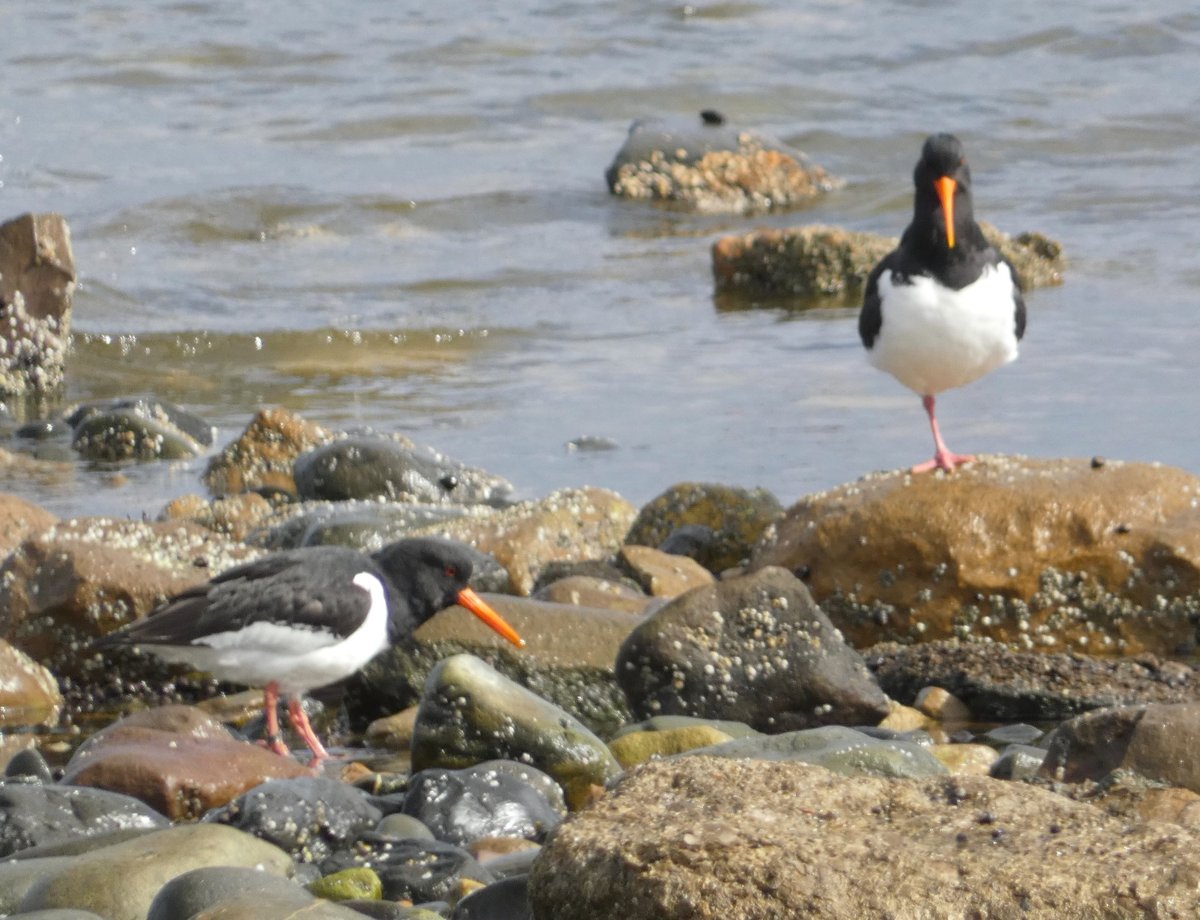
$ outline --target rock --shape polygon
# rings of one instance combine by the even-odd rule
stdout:
[[[118,830],[160,828],[168,823],[165,817],[140,801],[128,796],[96,789],[66,785],[53,785],[7,780],[0,784],[0,856],[6,856],[31,847],[73,841],[82,837],[98,837]]]
[[[72,430],[72,447],[86,459],[109,462],[133,460],[186,459],[198,456],[213,442],[213,425],[174,403],[153,398],[122,398],[106,402],[84,404],[68,414],[67,421]]]
[[[932,754],[954,775],[970,775],[983,776],[994,775],[991,771],[999,759],[999,753],[993,748],[984,744],[938,744],[931,748]]]
[[[283,876],[291,870],[291,859],[277,848],[227,827],[200,824],[174,826],[55,863],[30,889],[21,902],[21,910],[68,908],[91,910],[110,920],[144,920],[156,896],[167,882],[189,870],[213,866],[254,868],[262,872]]]
[[[1036,776],[1039,772],[1047,753],[1044,749],[1023,745],[1010,745],[1000,752],[999,758],[991,765],[990,775],[998,779],[1026,781]]]
[[[417,629],[411,643],[397,646],[380,656],[350,683],[350,706],[369,717],[399,710],[420,700],[430,672],[442,660],[465,651],[484,659],[507,677],[562,708],[596,732],[608,733],[630,719],[627,702],[614,677],[613,664],[618,650],[638,621],[626,614],[485,593],[484,597],[522,636],[528,645],[518,651],[485,627],[472,615],[458,606],[440,613]]]
[[[237,828],[271,843],[303,862],[319,862],[351,844],[360,834],[376,825],[383,815],[362,791],[337,781],[313,777],[269,781],[245,793],[225,806],[209,812],[203,820]]]
[[[321,902],[294,881],[256,869],[216,866],[186,872],[169,881],[160,891],[151,904],[146,920],[181,920],[185,918],[220,918],[224,920],[292,920],[299,916],[314,920],[353,920],[362,917],[348,908]]]
[[[7,556],[14,549],[30,534],[48,527],[58,520],[57,516],[37,505],[17,495],[0,493],[0,559]]]
[[[700,748],[717,745],[732,739],[729,735],[712,725],[700,723],[692,726],[654,731],[642,731],[623,734],[609,742],[609,748],[625,770],[656,757],[666,757]]]
[[[972,714],[968,706],[955,696],[944,689],[936,686],[925,686],[917,693],[912,706],[929,718],[944,724],[957,725],[972,721]]]
[[[484,837],[511,837],[539,841],[560,822],[566,811],[560,787],[548,776],[530,767],[507,761],[482,763],[465,769],[428,768],[412,775],[404,801],[404,812],[420,820],[439,840],[461,846]]]
[[[672,486],[641,508],[625,539],[627,543],[660,547],[681,529],[693,526],[707,527],[713,536],[689,555],[716,574],[744,563],[767,527],[782,514],[782,508],[775,496],[765,489],[749,489],[704,483],[684,482]]]
[[[859,920],[864,917],[1020,917],[1032,920],[1081,920],[1100,917],[1186,917],[1200,911],[1200,834],[1176,826],[1128,821],[1035,787],[974,776],[911,780],[876,777],[842,777],[811,765],[691,757],[651,763],[632,771],[602,800],[565,822],[545,846],[528,879],[534,916],[639,920],[708,917],[771,918],[811,915],[833,920]]]
[[[257,552],[193,525],[167,522],[158,523],[99,517],[65,520],[30,535],[0,566],[0,625],[11,642],[62,677],[102,668],[83,645],[87,642],[147,613],[169,596],[211,578],[224,569],[253,557]],[[130,655],[131,671],[123,676],[130,677],[144,669],[146,673],[161,673],[162,666]]]
[[[936,683],[962,700],[977,721],[998,722],[1025,720],[1032,722],[1059,721],[1089,710],[1139,702],[1182,702],[1200,697],[1200,675],[1189,665],[1145,655],[1130,659],[1101,658],[1078,654],[1023,652],[993,644],[940,641],[908,646],[885,643],[870,648],[865,660],[887,694],[896,699],[912,699],[927,683]]]
[[[63,385],[66,355],[70,339],[71,304],[76,278],[69,228],[61,214],[27,214],[0,224],[0,393],[22,395],[53,390]]]
[[[1169,654],[1195,647],[1200,584],[1200,479],[1179,469],[1148,464],[989,457],[947,475],[913,476],[907,472],[880,473],[799,501],[768,531],[751,560],[752,570],[774,564],[800,573],[818,602],[855,646],[891,639],[907,642],[944,638],[989,639],[1027,649],[1134,654],[1141,651]]]
[[[264,489],[278,489],[294,495],[296,488],[293,475],[293,465],[297,457],[313,447],[332,439],[333,433],[284,409],[265,409],[258,412],[241,435],[209,462],[203,479],[215,496]]]
[[[567,713],[506,678],[478,658],[463,654],[445,659],[431,672],[420,707],[413,739],[412,764],[414,772],[434,767],[464,768],[490,760],[516,760],[533,765],[556,779],[563,787],[573,808],[585,802],[593,786],[601,786],[622,771],[605,744]]]
[[[843,726],[831,725],[773,735],[750,736],[691,751],[681,756],[698,756],[743,759],[794,761],[818,765],[833,772],[845,775],[873,774],[883,776],[914,778],[934,776],[947,772],[945,766],[927,749],[917,744],[896,738],[880,738]]]
[[[365,733],[365,739],[369,745],[386,748],[390,750],[406,751],[410,748],[417,715],[417,707],[411,706],[397,713],[376,719],[369,724]]]
[[[380,878],[372,869],[365,867],[356,867],[339,871],[322,877],[317,881],[309,885],[309,890],[318,897],[335,901],[344,901],[356,899],[378,900],[382,898],[383,887]]]
[[[301,498],[323,500],[378,499],[439,504],[483,504],[501,506],[508,503],[513,491],[512,484],[498,476],[468,466],[409,440],[372,436],[353,436],[338,439],[315,447],[296,458],[293,470],[297,491]]]
[[[352,848],[343,850],[324,860],[321,865],[322,873],[329,874],[368,864],[379,877],[383,887],[383,897],[388,900],[409,900],[416,903],[439,900],[456,901],[465,881],[487,885],[494,877],[463,849],[440,841],[395,838],[368,831],[357,838]]]
[[[53,773],[41,752],[35,747],[29,747],[15,754],[8,762],[4,770],[4,779],[23,779],[30,781],[47,784],[55,782]]]
[[[456,904],[449,920],[535,920],[528,897],[527,876],[514,876],[496,882],[469,894]]]
[[[1059,725],[1046,741],[1047,753],[1040,774],[1064,783],[1106,779],[1114,770],[1130,771],[1151,780],[1200,792],[1200,764],[1194,755],[1200,736],[1200,702],[1176,704],[1152,704],[1111,708],[1084,714]]]
[[[0,638],[0,727],[7,728],[57,724],[63,705],[63,698],[53,674],[28,656]]]
[[[741,721],[763,731],[780,731],[831,723],[876,723],[888,712],[886,700],[857,653],[846,645],[799,580],[786,571],[774,568],[693,590],[662,607],[630,634],[617,656],[616,676],[635,713],[643,717],[661,714],[677,714]]]
[[[428,528],[456,518],[468,516],[483,517],[494,513],[494,509],[484,506],[461,506],[421,504],[410,502],[387,502],[376,500],[350,500],[337,502],[302,502],[280,509],[262,521],[249,540],[271,550],[313,545],[344,545],[372,553],[420,528]],[[504,572],[504,585],[509,582]]]
[[[717,291],[835,298],[848,304],[860,304],[866,280],[873,267],[899,244],[897,238],[821,225],[808,225],[791,228],[761,228],[744,234],[721,237],[712,246],[713,273]],[[1009,237],[991,225],[982,222],[983,234],[1013,265],[1025,290],[1062,283],[1064,263],[1061,245],[1035,232]]]
[[[194,819],[269,780],[307,775],[306,767],[291,758],[279,756],[262,747],[233,739],[223,725],[193,707],[173,705],[135,713],[94,734],[78,748],[64,769],[63,782],[120,792],[141,800],[173,820]]]
[[[643,614],[652,600],[640,590],[620,581],[585,575],[570,575],[553,581],[536,589],[532,596],[535,600],[635,614]]]
[[[715,579],[711,573],[690,557],[672,555],[650,547],[627,544],[620,549],[618,557],[624,567],[649,595],[671,598],[697,587],[712,584]]]
[[[486,517],[465,517],[418,529],[413,535],[438,535],[466,543],[493,557],[508,570],[514,592],[529,595],[541,572],[552,562],[607,558],[613,554],[622,543],[637,510],[627,501],[611,491],[588,487],[558,490],[542,500],[523,502]]]
[[[195,494],[182,496],[169,502],[160,514],[160,519],[171,521],[190,521],[238,542],[247,542],[253,532],[264,525],[276,512],[277,506],[272,500],[257,493],[245,493],[224,495],[210,500]]]
[[[627,139],[605,174],[610,191],[619,197],[680,202],[697,211],[712,213],[754,213],[794,207],[841,184],[799,152],[755,133],[725,126],[723,117],[703,118],[701,125],[662,119],[635,121],[630,128]]]

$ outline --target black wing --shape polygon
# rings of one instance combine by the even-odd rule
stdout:
[[[1023,291],[1017,271],[1010,261],[1002,258],[1002,262],[1008,266],[1013,280],[1013,299],[1015,303],[1015,313],[1014,318],[1016,339],[1021,340],[1025,331],[1027,314],[1026,307],[1023,297]]]
[[[872,270],[868,277],[864,294],[864,301],[859,317],[858,326],[860,338],[866,348],[871,349],[882,327],[881,297],[879,291],[879,281],[884,271],[892,269],[897,261],[899,250],[895,250],[879,262]]]

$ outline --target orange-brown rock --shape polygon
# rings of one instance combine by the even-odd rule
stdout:
[[[204,475],[205,483],[216,496],[265,488],[275,488],[290,493],[296,492],[293,469],[295,459],[304,452],[333,438],[333,433],[284,409],[274,408],[259,411],[242,434],[211,460]]]
[[[800,501],[766,535],[752,558],[751,568],[780,565],[800,574],[827,613],[855,645],[866,646],[881,640],[988,639],[1042,651],[1076,649],[1096,654],[1151,652],[1170,655],[1194,647],[1196,615],[1200,604],[1200,478],[1177,468],[1137,463],[986,457],[951,474],[911,475],[906,472],[879,473]]]
[[[13,727],[56,724],[64,701],[54,676],[45,668],[4,640],[0,640],[0,726]]]
[[[619,558],[623,566],[650,595],[657,597],[674,597],[696,587],[709,584],[715,580],[713,575],[695,560],[685,556],[673,555],[651,547],[625,544],[619,551]]]
[[[49,526],[58,520],[57,516],[43,508],[19,496],[11,494],[0,494],[0,560],[12,551],[29,533]]]
[[[161,517],[166,520],[189,520],[237,540],[245,540],[252,531],[270,518],[276,510],[268,499],[255,492],[222,495],[210,500],[195,494],[181,496],[173,500],[164,508]]]
[[[174,820],[197,819],[209,809],[222,806],[244,792],[268,780],[307,775],[307,768],[291,757],[282,757],[258,745],[235,740],[222,725],[192,706],[170,705],[133,714],[90,737],[74,754],[64,770],[63,783],[97,787],[133,796]]]

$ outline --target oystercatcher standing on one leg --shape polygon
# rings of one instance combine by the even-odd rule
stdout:
[[[150,615],[95,642],[97,649],[123,645],[140,646],[169,662],[186,663],[228,682],[264,687],[264,709],[270,746],[282,756],[290,753],[280,738],[276,707],[281,694],[287,697],[290,720],[313,753],[313,769],[328,756],[300,705],[303,693],[351,676],[388,646],[410,635],[420,624],[445,607],[461,604],[514,644],[525,645],[516,631],[467,586],[473,570],[466,547],[439,539],[405,539],[393,543],[371,556],[341,546],[311,547],[275,553],[227,570],[210,581],[179,594]]]
[[[944,132],[927,138],[914,172],[915,194],[913,217],[897,248],[885,257],[869,274],[858,330],[872,365],[886,371],[922,397],[935,442],[934,458],[911,469],[915,473],[936,469],[949,471],[975,457],[951,452],[942,439],[934,412],[937,393],[972,382],[1016,358],[1027,318],[1019,282],[1012,266],[987,242],[973,215],[970,174],[960,140]]]

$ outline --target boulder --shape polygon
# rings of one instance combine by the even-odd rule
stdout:
[[[4,558],[30,534],[48,527],[57,521],[58,517],[49,511],[15,494],[0,493],[0,559]]]
[[[57,723],[64,702],[56,680],[52,673],[6,641],[0,639],[0,727],[9,728],[42,725],[52,726]]]
[[[296,458],[316,445],[332,440],[334,434],[321,426],[307,421],[285,409],[273,408],[259,411],[241,435],[210,460],[204,475],[205,483],[214,495],[273,489],[293,494],[296,490],[292,469]]]
[[[750,567],[783,566],[802,577],[823,609],[856,647],[889,640],[909,642],[948,638],[997,641],[1018,648],[1107,654],[1149,652],[1170,655],[1194,648],[1200,599],[1200,478],[1177,468],[1140,463],[988,457],[960,468],[952,475],[884,472],[800,500],[768,531],[752,557]]]

